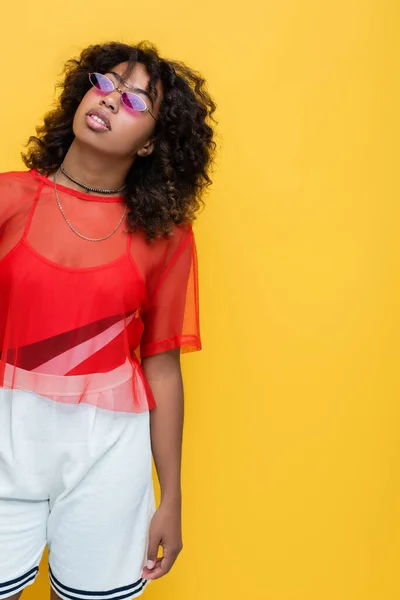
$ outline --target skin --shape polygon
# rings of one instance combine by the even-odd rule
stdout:
[[[75,137],[64,160],[65,170],[77,179],[92,187],[108,189],[116,189],[122,186],[131,167],[137,156],[146,157],[154,151],[154,133],[155,121],[147,111],[132,113],[121,103],[121,96],[118,90],[106,95],[102,94],[95,88],[91,88],[83,98],[76,112],[73,123],[73,130]],[[122,85],[112,73],[105,73],[122,91],[130,91],[134,88],[146,89],[150,78],[144,66],[138,63]],[[103,110],[109,115],[112,131],[94,131],[88,127],[86,115],[89,110],[96,108]],[[158,96],[153,101],[153,107],[147,96],[140,94],[153,114],[157,119],[162,101],[162,91],[161,82],[156,85]],[[70,181],[59,171],[57,175],[57,183],[82,191],[82,188]],[[127,67],[127,63],[121,63],[110,70],[122,77]]]
[[[180,359],[180,350],[176,349],[143,359],[142,364],[158,406],[150,411],[150,421],[152,452],[160,484],[161,500],[150,524],[149,537],[148,559],[155,562],[152,568],[145,567],[141,576],[147,579],[157,579],[169,572],[182,549],[181,484],[181,465],[184,395]],[[65,169],[78,180],[97,188],[116,189],[122,186],[129,170],[137,156],[147,157],[154,151],[154,120],[147,111],[133,115],[121,105],[121,95],[116,91],[102,96],[93,88],[87,92],[77,110],[73,124],[75,138],[64,161]],[[95,107],[107,111],[113,130],[105,132],[94,132],[86,124],[86,113]],[[134,86],[146,90],[149,77],[143,65],[138,64],[122,85],[112,74],[106,74],[122,89],[127,91]],[[157,86],[158,95],[151,104],[148,98],[143,96],[153,115],[157,118],[162,101],[162,88],[159,82]],[[57,171],[57,183],[81,191],[85,191]],[[120,76],[124,74],[127,64],[123,63],[111,69]],[[59,600],[58,596],[52,590],[50,599]],[[159,547],[163,548],[161,557],[157,558]],[[17,600],[20,596],[12,596]]]
[[[172,567],[183,547],[182,539],[181,510],[182,501],[181,480],[182,437],[184,418],[184,394],[180,361],[180,348],[142,359],[142,366],[155,397],[157,406],[150,411],[150,420],[152,451],[160,484],[161,496],[160,504],[154,515],[150,526],[148,556],[150,560],[155,561],[155,566],[150,569],[145,567],[141,576],[147,579],[157,579],[166,574]],[[157,554],[159,545],[164,550],[161,557],[157,559]]]

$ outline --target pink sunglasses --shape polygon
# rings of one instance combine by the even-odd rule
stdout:
[[[155,121],[157,120],[147,106],[144,100],[137,94],[130,92],[125,92],[115,86],[112,80],[108,77],[99,73],[89,73],[89,79],[93,87],[94,87],[103,94],[109,94],[115,91],[119,92],[121,96],[121,100],[125,107],[134,112],[138,111],[141,112],[147,111]]]

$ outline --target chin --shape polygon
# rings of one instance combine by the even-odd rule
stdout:
[[[98,150],[101,149],[105,149],[109,145],[103,136],[98,135],[98,134],[90,129],[83,119],[83,122],[73,123],[73,132],[75,140],[81,143],[92,147]]]

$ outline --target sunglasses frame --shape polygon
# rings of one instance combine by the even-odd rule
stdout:
[[[117,90],[121,96],[121,101],[127,109],[131,112],[148,112],[157,123],[156,117],[152,113],[141,96],[133,92],[127,92],[122,90],[114,84],[112,80],[107,76],[103,74],[97,72],[89,73],[89,79],[92,86],[99,92],[105,95],[112,93]],[[105,92],[99,89],[93,82],[91,78],[92,76],[96,76],[99,75],[109,81],[113,89]],[[145,107],[141,110],[132,108],[125,103],[124,98],[125,95],[129,97],[131,95],[140,99],[144,103]]]

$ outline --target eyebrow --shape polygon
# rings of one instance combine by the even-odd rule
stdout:
[[[151,96],[147,91],[140,88],[135,87],[131,87],[123,83],[122,77],[117,73],[112,71],[108,72],[113,75],[117,80],[118,82],[123,84],[128,89],[133,92],[139,93],[146,96],[149,100],[152,106],[153,107],[154,107],[153,100]]]

